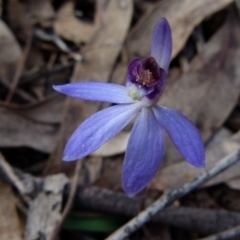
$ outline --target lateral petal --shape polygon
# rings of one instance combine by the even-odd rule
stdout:
[[[168,72],[168,68],[171,60],[172,48],[172,38],[171,29],[168,22],[164,17],[157,22],[154,32],[152,41],[151,52],[151,56],[155,58],[158,63],[160,67],[164,69],[166,73]]]
[[[150,108],[143,108],[141,113],[133,127],[131,135],[128,144],[123,165],[123,186],[126,193],[131,197],[135,195],[145,188],[146,186],[152,179],[158,170],[164,153],[164,136],[162,128],[158,124],[156,119],[152,112]]]
[[[170,108],[164,107],[154,106],[153,110],[156,117],[161,126],[166,130],[169,136],[178,150],[185,159],[191,164],[196,167],[205,167],[205,154],[203,142],[198,130],[190,120],[178,111]]]
[[[133,100],[128,96],[126,87],[116,84],[111,83],[95,82],[80,82],[76,83],[72,83],[54,86],[53,85],[54,90],[72,97],[78,98],[86,100],[99,101],[115,103],[120,103],[118,104],[127,103],[133,103]]]
[[[70,138],[65,148],[63,160],[68,161],[74,160],[85,157],[97,149],[107,141],[114,136],[124,128],[134,117],[140,111],[141,107],[137,102],[136,104],[118,105],[110,107],[96,113],[82,123],[75,131]]]

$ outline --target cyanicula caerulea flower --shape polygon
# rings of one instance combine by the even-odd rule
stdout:
[[[127,148],[123,165],[123,172],[122,177],[124,190],[129,196],[133,196],[142,191],[152,179],[158,170],[164,154],[164,134],[163,129],[165,129],[178,150],[185,159],[191,164],[196,167],[205,167],[205,153],[201,137],[193,123],[179,112],[170,108],[159,106],[156,103],[163,92],[165,88],[167,80],[166,76],[171,58],[172,44],[171,29],[166,19],[160,19],[157,24],[154,31],[151,50],[151,56],[145,59],[136,59],[131,62],[128,68],[128,73],[126,87],[117,84],[97,82],[83,82],[73,83],[57,86],[53,86],[55,90],[70,96],[86,100],[90,100],[108,102],[118,104],[100,111],[90,117],[79,126],[72,135],[65,148],[63,160],[68,161],[74,160],[85,157],[94,151],[122,130],[134,117],[138,116],[131,133]]]

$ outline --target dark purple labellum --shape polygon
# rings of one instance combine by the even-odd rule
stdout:
[[[166,75],[165,71],[161,68],[159,66],[154,57],[150,57],[142,60],[140,59],[136,59],[131,62],[128,68],[127,85],[128,87],[133,86],[135,86],[137,90],[138,88],[139,94],[137,94],[139,98],[139,100],[144,97],[149,99],[153,103],[154,103],[158,100],[165,88],[166,84]]]
[[[149,58],[140,61],[140,62],[137,68],[138,78],[135,80],[139,83],[144,86],[151,87],[160,79],[160,69],[156,61],[153,57],[149,57]]]
[[[158,64],[154,58],[152,57],[147,58],[142,60],[139,59],[133,60],[129,67],[129,71],[130,79],[131,82],[136,83],[144,87],[151,88],[160,78],[160,68]]]

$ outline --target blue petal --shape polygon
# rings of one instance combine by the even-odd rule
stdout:
[[[84,157],[88,155],[97,149],[107,141],[114,136],[124,128],[136,115],[140,111],[141,105],[137,104],[118,105],[110,107],[98,112],[90,117],[79,126],[72,135],[67,144],[64,151],[64,155],[63,160],[68,161],[75,160]]]
[[[158,170],[164,153],[164,136],[162,128],[158,124],[156,119],[152,112],[150,108],[143,108],[141,113],[139,117],[134,125],[129,141],[127,148],[123,165],[123,186],[126,193],[131,197],[135,195],[145,188],[146,186],[152,179]]]
[[[176,147],[181,154],[188,162],[196,167],[205,167],[205,153],[203,144],[202,139],[197,129],[191,121],[179,112],[170,108],[155,106],[153,109],[155,115],[158,121],[164,128],[167,132]]]
[[[171,60],[172,48],[172,39],[171,30],[168,22],[165,18],[161,18],[156,25],[155,30],[153,35],[151,51],[151,56],[155,58],[158,63],[160,67],[164,69],[166,73],[167,73],[169,65]]]
[[[54,89],[59,92],[65,94],[69,96],[86,100],[101,101],[105,102],[118,103],[131,103],[134,101],[128,96],[127,92],[126,87],[116,84],[111,83],[93,82],[80,82],[76,83],[73,83],[55,86],[53,86]]]

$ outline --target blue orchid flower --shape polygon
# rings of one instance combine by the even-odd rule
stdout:
[[[54,86],[55,90],[66,95],[86,100],[100,101],[118,104],[105,109],[96,113],[82,123],[75,131],[70,138],[66,146],[64,153],[63,160],[70,161],[85,157],[96,150],[107,141],[113,137],[123,129],[134,117],[138,116],[131,133],[124,159],[122,179],[123,179],[123,187],[128,196],[133,196],[142,191],[152,179],[158,170],[164,155],[164,135],[163,128],[167,132],[176,147],[183,157],[191,164],[196,167],[205,167],[205,153],[203,143],[200,134],[192,122],[179,112],[170,108],[159,106],[156,103],[163,92],[167,82],[167,73],[171,58],[172,48],[172,39],[170,27],[166,19],[160,19],[157,24],[154,31],[151,50],[151,56],[145,59],[136,59],[131,62],[128,68],[128,73],[126,87],[117,84],[97,82],[83,82]]]

